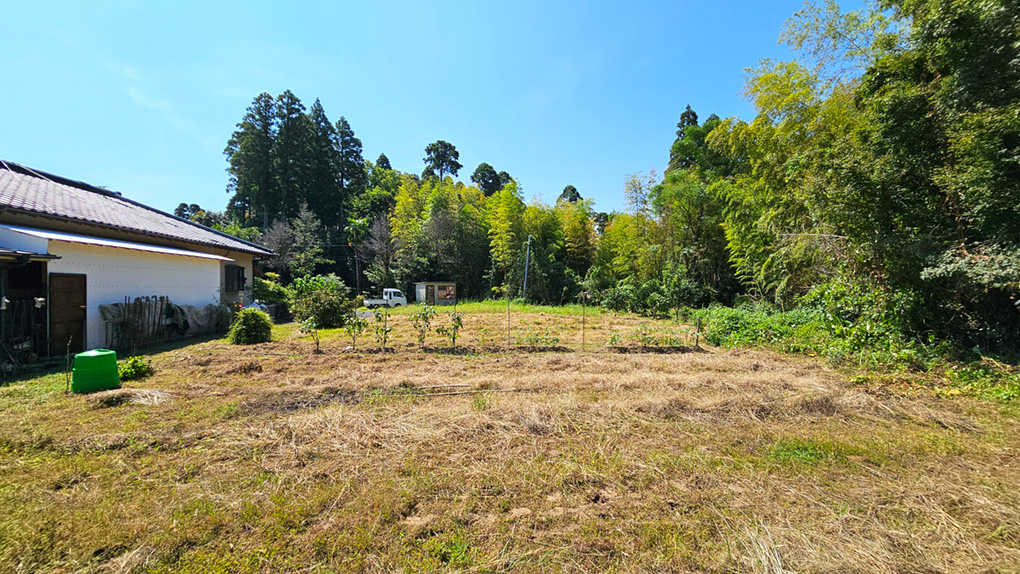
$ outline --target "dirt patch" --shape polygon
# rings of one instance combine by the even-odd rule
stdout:
[[[283,413],[292,412],[304,409],[313,409],[336,404],[358,404],[362,399],[365,392],[341,388],[326,388],[312,392],[298,392],[288,391],[263,394],[244,400],[241,405],[241,411],[246,415],[258,415],[273,412]]]
[[[263,365],[258,361],[250,360],[228,368],[224,372],[224,374],[244,374],[259,373],[263,372]]]

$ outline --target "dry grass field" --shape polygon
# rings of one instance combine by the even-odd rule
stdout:
[[[960,396],[941,397],[906,374],[858,378],[810,359],[752,350],[708,348],[655,352],[635,346],[625,353],[604,346],[611,333],[629,333],[648,320],[604,314],[591,315],[581,349],[578,314],[516,313],[512,327],[530,330],[528,349],[505,350],[506,315],[468,312],[456,354],[433,333],[420,350],[405,314],[394,315],[394,352],[381,353],[367,332],[353,352],[340,332],[322,333],[322,353],[292,325],[276,326],[273,343],[240,348],[216,339],[153,354],[154,376],[114,391],[84,396],[64,394],[64,375],[52,374],[0,387],[0,572],[757,572],[927,573],[1020,572],[1020,426],[1016,407]]]

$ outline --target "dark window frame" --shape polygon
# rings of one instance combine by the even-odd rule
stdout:
[[[236,265],[225,265],[225,277],[224,290],[228,293],[236,293],[244,291],[246,284],[245,267]]]

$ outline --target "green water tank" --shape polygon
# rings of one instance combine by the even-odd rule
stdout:
[[[118,388],[120,384],[115,351],[103,349],[96,349],[75,355],[71,390],[76,393],[85,393]]]

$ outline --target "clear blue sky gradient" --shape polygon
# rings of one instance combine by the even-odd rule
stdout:
[[[464,182],[481,161],[507,171],[521,183],[525,197],[553,202],[565,185],[572,184],[600,210],[622,209],[622,186],[629,173],[665,168],[679,115],[689,102],[703,119],[712,113],[749,119],[754,111],[741,96],[745,70],[764,58],[790,59],[788,48],[776,44],[783,24],[802,4],[798,1],[553,2],[97,2],[10,2],[3,8],[0,49],[5,61],[0,79],[0,158],[108,188],[166,211],[185,201],[221,211],[227,203],[225,143],[254,97],[265,90],[274,96],[289,88],[309,107],[318,97],[332,121],[345,116],[363,143],[366,160],[385,152],[396,169],[420,174],[426,144],[443,138],[459,149]]]

